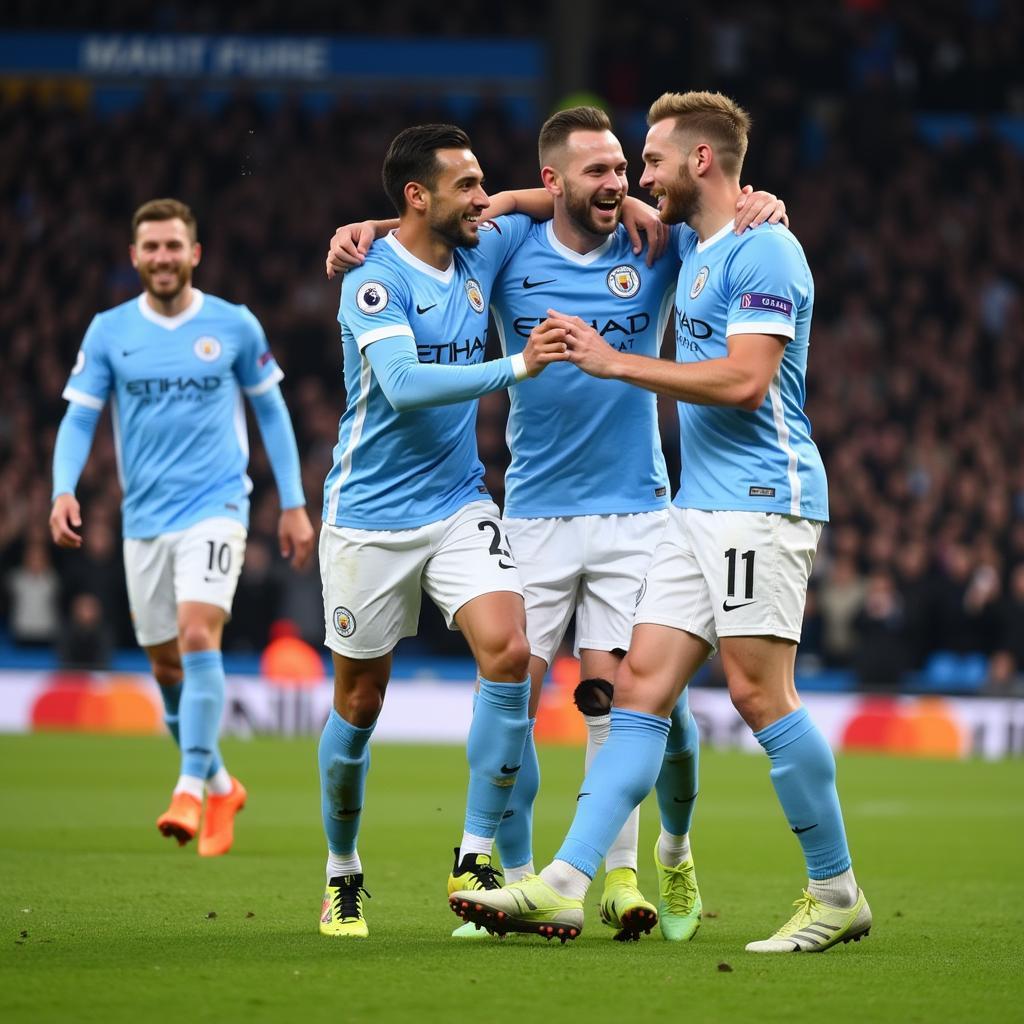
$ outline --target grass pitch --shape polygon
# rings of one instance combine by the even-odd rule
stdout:
[[[317,934],[324,864],[314,742],[265,740],[225,745],[226,761],[249,787],[250,803],[240,818],[234,852],[209,861],[160,837],[154,826],[177,773],[170,741],[54,735],[0,738],[0,1016],[5,1021],[461,1021],[818,1021],[1020,1021],[1024,982],[1024,764],[841,758],[840,784],[857,872],[875,914],[870,938],[817,955],[759,957],[743,952],[745,941],[766,936],[786,918],[803,880],[801,857],[774,798],[763,757],[705,752],[693,841],[706,918],[694,942],[677,946],[652,935],[635,945],[616,944],[597,918],[600,878],[589,896],[585,933],[566,947],[527,936],[461,942],[448,937],[459,921],[447,908],[445,888],[451,848],[459,839],[465,786],[464,753],[457,747],[378,746],[374,749],[360,848],[366,870],[369,941],[328,940]],[[542,748],[543,783],[536,818],[536,863],[549,859],[569,823],[582,764],[581,750]],[[651,801],[642,815],[640,880],[648,895],[656,892],[651,856],[658,823]]]

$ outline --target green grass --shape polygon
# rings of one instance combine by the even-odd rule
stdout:
[[[613,942],[596,915],[599,885],[591,892],[583,937],[564,947],[531,937],[462,942],[448,938],[457,921],[446,906],[445,881],[460,830],[465,784],[463,753],[455,747],[376,747],[359,847],[367,870],[369,942],[327,941],[316,933],[324,857],[313,741],[263,741],[227,744],[226,759],[251,790],[232,855],[208,862],[158,836],[153,823],[164,806],[176,766],[170,743],[161,740],[45,735],[0,738],[0,1016],[5,1022],[62,1020],[305,1021],[741,1021],[1008,1021],[1021,1019],[1024,982],[1024,769],[1020,762],[960,763],[869,758],[842,758],[840,781],[858,875],[875,912],[871,937],[818,956],[753,957],[742,946],[783,922],[803,880],[800,854],[774,799],[763,758],[705,752],[693,847],[707,916],[695,942],[678,947],[651,936],[630,947]],[[578,750],[542,749],[544,781],[535,825],[538,866],[551,856],[569,822],[583,757]],[[641,820],[641,882],[649,894],[655,890],[650,854],[656,832],[656,808],[648,804]]]

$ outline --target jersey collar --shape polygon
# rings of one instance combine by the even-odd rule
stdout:
[[[569,248],[559,241],[554,232],[553,220],[546,223],[546,233],[549,243],[554,251],[569,261],[581,266],[589,266],[600,258],[613,244],[616,232],[609,234],[601,245],[585,254],[581,254]]]
[[[702,252],[733,232],[735,225],[735,219],[731,220],[712,236],[703,241],[697,241],[696,248],[696,252]]]
[[[204,295],[199,289],[192,287],[193,296],[191,304],[174,317],[167,317],[157,312],[146,302],[145,293],[140,294],[137,301],[139,311],[143,318],[155,324],[168,330],[174,330],[195,317],[202,309],[204,302]]]
[[[396,255],[402,260],[415,269],[429,276],[442,284],[449,284],[453,278],[455,263],[454,257],[446,270],[441,271],[414,256],[395,236],[394,229],[384,237],[385,243],[389,245]]]

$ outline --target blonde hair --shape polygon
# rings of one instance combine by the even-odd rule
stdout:
[[[141,223],[149,221],[165,221],[175,219],[181,219],[186,227],[191,241],[195,243],[197,239],[197,222],[191,210],[185,203],[173,198],[160,198],[146,202],[135,211],[132,220],[132,233],[133,241],[137,234],[138,227]]]
[[[650,126],[669,118],[675,119],[674,132],[694,133],[711,144],[725,174],[730,177],[739,177],[746,151],[751,123],[750,115],[732,99],[718,92],[692,91],[685,93],[665,93],[653,102],[648,112],[647,121]]]

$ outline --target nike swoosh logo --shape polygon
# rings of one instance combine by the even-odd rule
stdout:
[[[556,279],[552,279],[539,281],[530,281],[528,276],[522,281],[522,287],[527,290],[551,283],[555,283]]]
[[[809,826],[801,828],[794,827],[790,830],[795,834],[801,834],[810,830],[817,827],[817,822],[816,824]]]
[[[694,798],[686,799],[675,797],[673,797],[673,801],[677,803],[682,804],[689,803]]]
[[[122,356],[127,357],[139,351],[139,348],[129,350],[122,350]]]
[[[436,303],[423,307],[417,304],[416,309],[417,313],[421,315],[436,307],[438,303]]]
[[[748,606],[757,602],[751,601],[733,604],[729,604],[728,601],[723,601],[722,607],[724,612],[729,612],[736,609]]]
[[[577,795],[576,801],[577,799],[577,802],[583,797],[591,795],[589,792],[582,792]]]
[[[204,576],[204,582],[209,583],[213,583],[222,581],[220,577],[216,577]]]
[[[516,773],[521,768],[521,764],[511,767],[503,764],[500,769],[501,773],[507,775]]]

